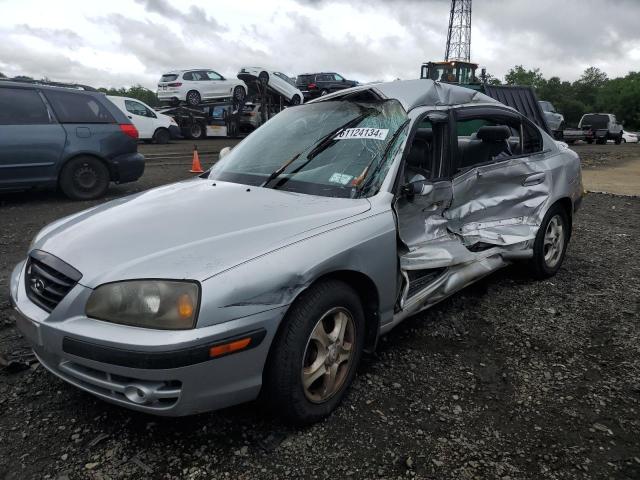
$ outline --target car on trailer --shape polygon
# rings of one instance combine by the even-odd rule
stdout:
[[[36,234],[26,257],[11,273],[11,300],[18,313],[18,326],[45,367],[64,380],[107,401],[142,412],[171,416],[193,414],[260,398],[289,421],[304,424],[320,420],[336,409],[354,378],[363,352],[374,350],[379,337],[410,316],[427,309],[474,282],[512,263],[525,262],[533,278],[546,279],[559,272],[567,251],[573,220],[583,194],[579,156],[517,111],[477,91],[427,80],[410,80],[363,86],[338,92],[297,107],[285,109],[224,155],[208,172],[197,177],[137,194],[54,222]]]
[[[148,142],[152,141],[158,144],[167,144],[171,139],[182,138],[181,132],[176,120],[172,117],[156,111],[140,100],[132,98],[120,96],[107,96],[133,123],[136,127],[139,133],[139,139]]]
[[[160,101],[169,103],[175,106],[184,103],[192,107],[200,105],[203,101],[220,99],[232,97],[239,101],[243,100],[247,93],[247,87],[242,81],[236,78],[227,78],[212,69],[191,69],[171,71],[162,75],[157,87],[157,97]]]
[[[128,117],[102,93],[88,86],[52,82],[2,79],[0,83],[0,190],[20,190],[34,187],[59,188],[67,197],[78,200],[88,200],[103,196],[107,190],[110,182],[123,183],[135,181],[143,174],[145,166],[144,158],[137,150],[138,130]]]
[[[353,80],[348,80],[338,73],[332,72],[321,72],[319,73],[307,73],[298,75],[296,79],[296,85],[302,92],[305,98],[310,100],[325,95],[356,86],[359,83]]]
[[[304,98],[303,94],[297,87],[295,82],[286,75],[280,72],[267,69],[263,67],[242,67],[238,74],[238,78],[242,79],[247,85],[258,82],[263,86],[273,91],[284,98],[288,105],[298,105],[304,102]]]

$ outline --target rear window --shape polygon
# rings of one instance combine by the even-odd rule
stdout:
[[[296,84],[299,85],[306,85],[313,82],[315,76],[313,75],[298,75],[297,77]]]
[[[48,112],[46,107],[40,96],[36,90],[15,88],[0,88],[0,125],[21,125],[44,124],[50,123]]]
[[[590,126],[597,129],[604,129],[608,128],[609,118],[607,115],[589,114],[591,115],[584,115],[581,121],[581,126]]]
[[[54,110],[56,116],[61,123],[116,123],[113,117],[110,113],[97,99],[92,96],[84,94],[62,91],[57,91],[49,90],[43,92]]]
[[[178,75],[176,74],[166,74],[162,75],[160,82],[170,82],[175,81],[178,77]]]

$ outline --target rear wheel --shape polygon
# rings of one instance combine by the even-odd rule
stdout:
[[[186,97],[186,101],[188,105],[192,106],[196,106],[200,104],[201,102],[201,97],[198,91],[194,90],[192,90],[187,93]]]
[[[183,131],[185,136],[189,139],[201,139],[206,138],[206,128],[202,123],[194,122]]]
[[[294,302],[287,315],[271,350],[271,355],[266,369],[263,395],[275,412],[286,420],[298,424],[313,423],[327,416],[338,406],[355,375],[362,353],[364,341],[364,316],[359,297],[348,285],[340,281],[330,280],[314,285]]]
[[[64,166],[60,174],[59,181],[60,188],[67,197],[76,200],[88,200],[98,198],[104,195],[108,187],[110,180],[109,171],[102,161],[94,157],[82,156],[69,160]]]
[[[615,144],[619,145],[620,144],[621,144],[624,139],[623,139],[622,135],[619,135],[615,140]]]
[[[291,105],[298,105],[301,103],[301,99],[299,95],[294,95],[291,100]]]
[[[165,128],[158,128],[154,134],[153,139],[154,140],[156,144],[166,144],[170,142],[171,136],[170,132]]]
[[[328,90],[324,89],[323,89],[320,94],[322,96],[324,96],[328,94],[329,92]]]
[[[547,212],[539,229],[534,244],[533,253],[533,257],[530,261],[530,270],[533,276],[538,279],[543,279],[548,278],[556,274],[563,263],[570,235],[570,223],[565,209],[561,205],[556,204]]]

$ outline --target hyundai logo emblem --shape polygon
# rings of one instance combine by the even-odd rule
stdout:
[[[35,282],[34,286],[37,291],[39,292],[43,292],[45,288],[45,284],[41,279],[37,279]]]

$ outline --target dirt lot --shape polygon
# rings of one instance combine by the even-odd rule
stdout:
[[[640,144],[604,145],[594,145],[580,144],[572,147],[581,157],[583,164],[583,180],[586,189],[593,192],[605,192],[626,195],[633,195],[640,196]]]
[[[223,411],[181,419],[156,418],[109,405],[58,380],[36,365],[21,371],[0,368],[0,479],[217,478],[332,478],[509,479],[640,478],[640,198],[588,194],[576,222],[566,262],[555,279],[534,283],[518,267],[507,268],[423,314],[407,320],[382,340],[376,354],[365,358],[347,399],[334,415],[318,425],[298,430],[283,426],[252,403]],[[0,196],[0,317],[0,356],[27,349],[14,327],[13,315],[6,297],[9,269],[24,256],[30,240],[39,228],[58,217],[91,206],[94,202],[74,203],[52,193],[26,193]],[[109,189],[109,199],[187,177],[190,144],[165,147],[151,145],[140,148],[151,158],[142,181]],[[609,155],[607,146],[583,148],[587,171],[592,160],[600,169]],[[210,163],[224,142],[210,141],[199,144],[205,164]]]

